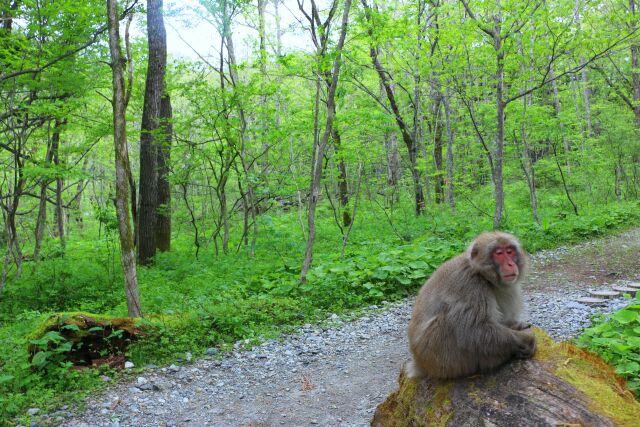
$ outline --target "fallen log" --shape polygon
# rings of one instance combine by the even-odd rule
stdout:
[[[616,376],[612,368],[596,356],[568,343],[556,343],[540,330],[536,330],[538,349],[534,359],[514,361],[505,365],[493,373],[448,381],[424,379],[414,380],[401,373],[399,379],[399,388],[378,406],[371,424],[376,427],[409,426],[519,426],[640,426],[640,404],[626,387],[624,381]]]

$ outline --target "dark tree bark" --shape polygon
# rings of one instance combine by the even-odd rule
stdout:
[[[148,45],[149,50],[141,131],[140,152],[139,206],[138,217],[138,259],[141,264],[150,264],[156,251],[156,232],[158,200],[158,141],[162,141],[158,131],[160,124],[161,99],[164,94],[164,82],[166,63],[166,34],[162,14],[163,0],[147,0],[147,23]]]
[[[124,65],[120,44],[119,25],[116,0],[107,0],[108,29],[109,33],[109,44],[111,55],[113,94],[112,104],[113,112],[115,157],[116,187],[116,198],[115,203],[118,220],[121,251],[121,259],[125,281],[125,288],[129,317],[138,317],[142,316],[138,289],[135,252],[129,207],[129,198],[127,168],[129,163],[127,156],[125,92],[123,64]]]
[[[165,252],[170,250],[171,238],[171,187],[167,178],[169,173],[169,164],[173,132],[171,99],[169,95],[165,94],[161,100],[161,110],[160,114],[162,123],[162,133],[164,137],[164,141],[158,147],[157,156],[158,176],[158,184],[157,201],[158,203],[156,231],[156,246],[159,251]]]

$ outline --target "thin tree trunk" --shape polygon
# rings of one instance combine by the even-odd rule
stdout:
[[[579,84],[576,76],[572,74],[570,78],[572,93],[572,99],[574,107],[576,119],[580,122],[580,131],[581,137],[580,150],[582,154],[584,154],[585,148],[585,143],[588,136],[588,131],[586,127],[586,120],[585,122],[581,119],[580,108],[578,98],[578,86]]]
[[[392,203],[399,200],[399,195],[398,186],[401,175],[401,167],[400,158],[398,150],[398,146],[397,131],[389,129],[384,133],[384,142],[387,160],[387,183],[390,188],[391,193],[385,192],[387,194],[388,202]],[[381,97],[386,97],[385,88],[380,80],[380,87]],[[425,175],[428,180],[428,174]]]
[[[35,230],[35,238],[33,258],[36,266],[40,258],[40,251],[46,223],[47,209],[47,193],[50,180],[44,178],[40,184],[40,191],[38,213]],[[46,166],[50,166],[53,158],[52,144],[49,141],[45,156],[44,165]]]
[[[56,120],[54,130],[52,137],[52,145],[53,161],[56,167],[57,171],[55,198],[55,216],[57,228],[57,233],[63,252],[63,254],[66,247],[65,230],[64,223],[65,225],[65,214],[63,206],[62,194],[64,187],[64,183],[63,179],[60,175],[60,160],[59,156],[60,138],[60,128],[65,122]]]
[[[10,250],[8,255],[12,255],[16,266],[16,271],[15,278],[17,279],[21,276],[23,256],[17,232],[16,217],[18,210],[19,204],[24,188],[26,182],[20,171],[16,186],[14,188],[14,193],[7,214],[7,225],[9,242],[8,246]]]
[[[338,196],[340,205],[342,212],[342,222],[344,227],[348,227],[352,221],[351,215],[348,209],[349,199],[347,176],[347,167],[343,156],[341,153],[342,148],[341,143],[340,133],[334,129],[333,136],[332,138],[335,145],[335,151],[339,158],[338,161]]]
[[[588,75],[586,66],[582,68],[581,75],[582,82],[583,88],[583,95],[585,115],[586,130],[587,134],[586,133],[587,138],[593,137],[593,131],[591,115],[590,100],[590,93]],[[585,64],[585,59],[581,57],[581,66]]]
[[[496,134],[496,143],[495,152],[493,157],[494,163],[494,167],[492,172],[495,192],[495,209],[493,223],[494,229],[498,229],[502,222],[504,207],[503,172],[504,138],[505,116],[504,87],[504,60],[503,41],[498,27],[494,31],[494,47],[496,54],[496,90],[495,94],[496,98],[496,123],[497,127]]]
[[[552,89],[554,101],[554,106],[556,114],[556,118],[559,124],[559,129],[563,145],[565,158],[565,162],[567,169],[567,175],[571,176],[570,147],[569,142],[565,134],[564,124],[561,119],[561,104],[560,100],[557,80],[555,77],[554,67],[553,63],[550,63],[549,71],[549,75],[551,80]]]
[[[443,97],[445,116],[445,123],[447,135],[447,147],[446,168],[447,172],[446,187],[446,195],[447,201],[452,211],[455,211],[456,206],[455,201],[454,170],[454,158],[453,151],[454,135],[451,120],[450,95],[449,91],[447,88]]]
[[[633,108],[635,119],[635,124],[637,128],[640,128],[640,74],[638,54],[639,46],[633,42],[630,47],[632,64],[632,88],[634,104],[634,108]],[[629,0],[630,10],[633,16],[633,19],[636,19],[636,9],[635,0]],[[635,23],[637,21],[630,21]]]
[[[109,46],[111,54],[111,60],[113,92],[112,106],[113,111],[115,157],[116,187],[116,198],[115,203],[118,220],[121,250],[121,259],[125,281],[125,288],[129,317],[138,317],[142,315],[137,281],[136,262],[133,240],[133,234],[129,209],[129,202],[127,168],[128,163],[126,146],[127,142],[126,137],[125,94],[123,70],[123,61],[120,44],[119,25],[117,10],[117,0],[107,0],[107,7],[109,38]]]
[[[395,131],[390,130],[385,132],[384,137],[384,142],[387,160],[387,186],[391,193],[385,192],[390,199],[389,201],[393,202],[397,201],[399,197],[399,193],[397,188],[400,174],[400,161],[399,157],[397,136]]]
[[[327,109],[327,114],[324,132],[322,137],[318,142],[317,147],[314,147],[315,152],[314,161],[312,165],[312,175],[308,211],[308,234],[305,255],[301,271],[300,280],[302,283],[306,282],[306,278],[313,259],[313,247],[315,240],[315,212],[320,193],[320,187],[322,172],[322,162],[324,157],[324,153],[333,129],[334,114],[335,110],[334,102],[342,60],[342,50],[346,36],[349,15],[351,4],[351,0],[345,0],[340,33],[338,43],[335,49],[336,55],[333,63],[331,83],[329,87],[326,99]],[[318,106],[319,96],[319,86],[317,86],[316,101],[316,106]],[[316,107],[316,120],[319,112]]]
[[[156,252],[156,235],[158,199],[158,167],[157,163],[158,155],[158,142],[163,140],[155,131],[160,127],[161,107],[161,99],[164,94],[164,83],[166,63],[166,33],[162,15],[163,0],[147,0],[147,24],[148,46],[149,50],[141,131],[140,148],[140,164],[138,230],[138,259],[141,264],[150,264]]]
[[[370,48],[370,56],[385,92],[403,139],[408,151],[411,168],[412,181],[414,186],[415,204],[415,209],[416,215],[421,215],[425,207],[425,203],[423,191],[420,181],[420,173],[417,166],[417,144],[415,140],[403,119],[396,101],[395,94],[393,93],[392,84],[389,80],[390,75],[382,66],[378,57],[379,53],[377,47],[372,44]],[[369,25],[368,32],[373,44],[373,33],[371,11],[370,7],[365,0],[360,0],[365,10],[365,17]]]
[[[250,216],[253,226],[253,231],[249,253],[249,257],[254,257],[258,231],[257,210],[255,194],[255,186],[250,177],[252,173],[252,162],[247,161],[247,153],[245,141],[247,124],[243,107],[238,99],[237,103],[240,121],[240,145],[239,156],[245,176],[248,182],[247,191],[242,194],[243,202],[245,209],[245,218],[244,222],[245,228],[245,244],[248,244],[248,217]],[[226,24],[224,28],[224,37],[226,41],[229,63],[229,72],[234,90],[235,92],[239,83],[239,78],[236,67],[236,60],[232,35],[230,18],[225,18]],[[228,242],[228,221],[226,221],[227,229],[226,233]]]
[[[260,71],[264,92],[260,95],[261,113],[261,120],[260,129],[262,144],[262,149],[263,153],[262,158],[261,173],[268,188],[269,176],[269,155],[270,145],[267,138],[268,132],[269,122],[267,110],[268,98],[266,92],[266,88],[268,84],[267,63],[266,34],[265,12],[267,0],[257,0],[258,6],[259,22],[258,31],[259,35]]]
[[[437,204],[443,203],[445,199],[444,189],[445,185],[444,177],[443,154],[443,149],[442,126],[440,122],[440,116],[442,96],[440,92],[440,89],[436,83],[432,83],[431,97],[433,102],[431,132],[433,136],[434,147],[433,150],[433,156],[435,168],[434,185],[435,200]]]

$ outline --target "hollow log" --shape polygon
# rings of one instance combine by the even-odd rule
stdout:
[[[378,406],[371,424],[376,427],[409,426],[531,426],[638,426],[640,422],[640,404],[612,368],[596,356],[569,343],[556,343],[540,330],[536,330],[538,349],[534,359],[512,361],[492,373],[454,380],[440,381],[428,379],[414,380],[401,373],[399,379],[399,388]]]

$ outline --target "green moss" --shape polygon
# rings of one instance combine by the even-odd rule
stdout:
[[[432,426],[439,426],[444,427],[452,415],[450,394],[453,387],[453,382],[444,382],[436,384],[433,390],[433,397],[429,404],[425,410],[427,425]]]
[[[624,381],[617,376],[612,368],[594,354],[582,350],[571,344],[564,343],[559,345],[566,356],[566,360],[557,366],[554,373],[558,376],[571,384],[586,395],[589,399],[589,408],[594,412],[602,414],[612,419],[617,426],[637,426],[640,412],[640,404],[625,386]]]
[[[141,328],[136,324],[140,319],[125,317],[119,317],[78,311],[76,312],[70,312],[56,313],[44,318],[42,322],[29,334],[28,339],[38,339],[50,330],[57,330],[66,325],[76,325],[82,332],[88,324],[97,324],[105,326],[108,325],[115,329],[124,330],[132,334],[136,334],[141,332]]]
[[[619,426],[637,426],[640,412],[640,404],[626,387],[623,380],[616,375],[612,367],[607,364],[597,356],[568,343],[556,343],[540,329],[534,329],[538,342],[535,359],[549,363],[551,372],[569,383],[584,394],[588,400],[588,406],[590,410],[610,418]]]

